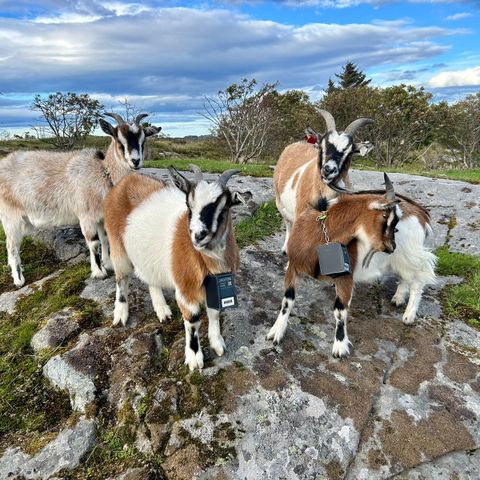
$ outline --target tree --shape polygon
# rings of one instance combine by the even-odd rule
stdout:
[[[87,94],[66,93],[56,92],[58,93],[50,94],[46,99],[37,94],[31,107],[34,111],[40,111],[50,130],[52,136],[48,140],[58,148],[65,149],[71,149],[78,142],[83,139],[93,131],[97,124],[103,105],[97,100],[93,99]]]
[[[449,120],[446,125],[444,130],[450,144],[461,152],[463,166],[467,168],[474,168],[476,163],[477,157],[480,152],[480,91],[475,94],[467,95],[464,99],[457,102],[450,107],[449,112]]]
[[[340,88],[345,89],[356,87],[363,87],[369,85],[372,79],[366,79],[366,75],[352,62],[347,62],[343,68],[341,74],[334,74],[340,81]],[[330,79],[329,84],[329,88],[333,83]]]
[[[252,159],[260,156],[264,150],[267,143],[268,135],[274,116],[274,109],[268,96],[275,91],[276,84],[265,84],[257,90],[257,83],[255,79],[249,80],[245,78],[238,84],[234,83],[224,90],[218,92],[217,97],[205,97],[203,116],[212,123],[214,133],[225,142],[233,163],[246,163]]]

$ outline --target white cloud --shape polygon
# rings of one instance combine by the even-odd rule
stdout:
[[[281,89],[308,87],[314,97],[321,92],[329,78],[348,60],[354,61],[363,70],[386,65],[392,68],[425,60],[448,51],[448,46],[437,43],[437,39],[460,31],[435,27],[417,27],[404,21],[342,24],[314,23],[298,27],[277,22],[258,20],[223,9],[212,10],[188,8],[140,8],[138,3],[130,3],[123,9],[114,1],[100,6],[90,14],[84,11],[77,15],[101,17],[86,22],[80,21],[65,23],[62,11],[48,23],[39,23],[35,20],[0,19],[0,91],[30,93],[61,91],[85,92],[103,96],[107,106],[109,99],[127,96],[135,99],[148,110],[171,115],[172,120],[201,111],[203,94],[212,94],[245,76],[256,77],[259,82],[280,82]],[[9,118],[0,111],[4,123]]]
[[[460,13],[454,14],[446,17],[447,20],[451,21],[455,21],[460,20],[471,17],[473,15],[470,13],[466,12],[462,12]]]
[[[436,88],[453,87],[476,86],[480,86],[480,66],[469,68],[463,70],[451,71],[444,71],[432,77],[428,83],[432,87]]]

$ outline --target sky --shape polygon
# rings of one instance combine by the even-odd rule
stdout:
[[[279,90],[303,89],[315,100],[320,99],[327,82],[348,61],[352,61],[371,78],[373,85],[383,87],[400,83],[422,86],[433,93],[435,99],[452,101],[480,90],[480,0],[225,0],[197,1],[149,0],[138,3],[120,0],[0,0],[0,131],[20,133],[42,124],[39,113],[29,109],[35,94],[46,95],[55,91],[86,93],[101,101],[108,110],[119,108],[118,101],[127,97],[138,109],[153,112],[151,120],[170,136],[199,135],[209,133],[209,124],[201,115],[205,95],[210,96],[245,77],[256,78],[258,82],[279,82]]]

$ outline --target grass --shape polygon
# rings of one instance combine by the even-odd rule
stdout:
[[[236,236],[239,247],[242,248],[255,242],[271,235],[280,229],[282,222],[281,216],[277,210],[274,201],[270,201],[265,203],[257,209],[253,216],[236,225]]]
[[[462,319],[475,328],[480,329],[480,258],[475,256],[459,253],[449,252],[447,247],[440,247],[436,252],[438,258],[437,273],[441,275],[455,275],[464,277],[465,280],[461,284],[448,286],[442,291],[442,301],[444,313],[449,317]]]
[[[48,248],[41,242],[28,237],[23,240],[21,247],[20,254],[22,262],[24,276],[27,284],[43,278],[58,269],[58,260],[54,252]],[[15,289],[11,275],[11,270],[7,263],[7,256],[5,235],[3,229],[0,224],[0,293],[6,291]]]
[[[173,159],[154,160],[146,161],[144,166],[152,168],[166,168],[172,165],[181,170],[190,170],[190,164],[194,164],[200,167],[202,171],[214,173],[221,173],[229,169],[238,169],[241,171],[241,175],[248,175],[258,177],[267,177],[273,175],[273,170],[270,165],[264,164],[249,164],[245,165],[239,164],[235,164],[225,161],[201,158],[177,159]]]

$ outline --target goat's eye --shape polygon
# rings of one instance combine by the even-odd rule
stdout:
[[[395,230],[395,233],[398,233],[399,229],[398,231],[398,228],[395,228],[394,232]]]

